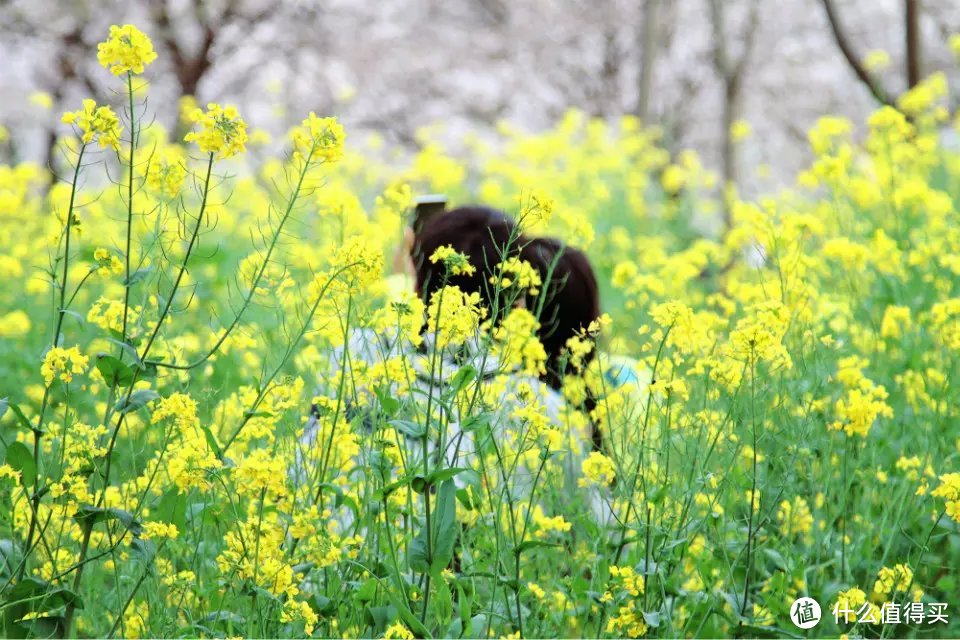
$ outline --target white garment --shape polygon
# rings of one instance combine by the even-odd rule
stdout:
[[[431,461],[428,468],[475,468],[477,464],[476,431],[465,427],[452,416],[446,416],[447,410],[439,400],[465,366],[472,366],[480,379],[471,384],[481,384],[497,375],[508,375],[510,382],[507,389],[500,393],[495,407],[490,411],[491,435],[501,446],[506,433],[518,431],[522,425],[513,423],[512,411],[518,407],[514,393],[522,386],[529,387],[533,399],[551,424],[561,425],[569,408],[562,395],[536,377],[513,372],[503,373],[501,364],[492,353],[485,356],[478,338],[457,351],[449,350],[438,356],[438,372],[431,376],[429,358],[409,344],[403,345],[389,335],[378,334],[369,329],[357,329],[350,334],[348,359],[344,361],[344,346],[333,349],[328,358],[329,371],[338,371],[344,362],[359,361],[371,365],[389,358],[401,356],[414,363],[416,403],[420,410],[424,410],[429,396],[432,409],[438,411],[446,428],[443,453],[437,451],[441,440],[434,431],[430,436],[427,448]],[[565,491],[571,496],[585,490],[578,487],[577,481],[581,476],[581,464],[592,448],[590,441],[577,432],[568,451],[560,452]],[[380,420],[381,402],[371,389],[359,389],[356,396],[358,406],[344,405],[347,418],[360,424],[371,434]],[[320,423],[313,414],[304,427],[291,477],[302,483],[309,478],[301,452],[316,447]],[[536,471],[521,465],[511,477],[511,490],[515,498],[520,500],[532,490]],[[598,522],[612,522],[608,493],[590,488],[587,499]],[[408,470],[398,469],[393,473],[396,477],[422,466],[419,444],[412,443],[407,449],[416,456],[407,460]],[[470,474],[460,473],[453,478],[459,489],[470,483]],[[353,515],[345,513],[340,517],[342,532],[352,526]],[[426,354],[432,353],[433,335],[424,338]],[[397,395],[400,384],[390,384],[390,394]],[[362,452],[355,459],[357,466],[364,464]],[[431,421],[431,429],[435,430],[437,421]]]

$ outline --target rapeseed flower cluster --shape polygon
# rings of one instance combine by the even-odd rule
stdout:
[[[54,347],[45,354],[40,370],[46,385],[50,386],[56,377],[65,383],[73,382],[73,376],[85,373],[88,367],[89,358],[81,353],[79,347],[75,346],[70,348]]]
[[[195,142],[202,153],[215,154],[221,159],[226,159],[246,151],[246,144],[248,137],[245,123],[235,107],[229,105],[224,107],[216,103],[208,103],[206,110],[197,108],[191,112],[190,119],[194,126],[194,131],[187,133],[184,139],[187,142]]]
[[[436,335],[437,344],[443,348],[460,345],[475,335],[483,318],[486,316],[487,310],[482,306],[479,292],[466,293],[456,286],[444,287],[433,293],[427,306],[427,328]]]
[[[345,134],[342,125],[333,117],[319,118],[314,112],[310,112],[309,116],[302,122],[302,126],[294,130],[292,136],[295,152],[302,156],[311,154],[327,162],[333,162],[339,160],[343,155],[343,149]]]
[[[454,250],[451,245],[438,247],[429,258],[432,264],[442,263],[450,275],[458,276],[465,275],[473,275],[476,271],[476,267],[470,263],[469,259],[464,255]]]
[[[578,480],[579,486],[587,486],[591,485],[606,486],[613,482],[616,477],[616,471],[615,466],[609,458],[600,452],[592,451],[582,463],[582,469],[583,477]]]
[[[941,476],[939,486],[932,491],[931,496],[942,498],[946,501],[945,506],[945,511],[946,515],[955,521],[960,523],[960,473],[953,472]]]
[[[98,106],[94,100],[86,98],[83,102],[83,108],[73,112],[65,112],[60,120],[66,124],[74,125],[80,133],[80,138],[84,144],[98,142],[101,148],[119,149],[121,129],[118,117],[109,106],[102,105]]]
[[[144,73],[146,67],[156,60],[157,56],[149,37],[133,25],[126,24],[122,26],[114,25],[110,27],[108,39],[98,45],[97,58],[100,64],[113,74],[119,76],[129,73],[138,75]]]

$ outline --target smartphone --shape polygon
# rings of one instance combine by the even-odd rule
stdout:
[[[447,199],[446,195],[440,194],[429,194],[420,196],[415,199],[415,207],[413,216],[411,222],[411,226],[415,234],[419,234],[424,224],[435,216],[446,212]]]

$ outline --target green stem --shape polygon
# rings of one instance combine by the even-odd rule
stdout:
[[[180,365],[155,361],[147,362],[158,367],[179,370],[191,370],[204,363],[215,354],[239,324],[243,316],[250,305],[272,255],[275,250],[284,227],[291,215],[294,207],[301,193],[303,184],[311,164],[312,157],[315,152],[315,144],[306,157],[300,172],[296,188],[291,195],[283,215],[272,237],[263,261],[250,286],[248,293],[235,316],[223,333],[206,353],[195,361],[184,365]]]
[[[746,564],[743,597],[741,604],[741,618],[745,615],[748,602],[752,563],[753,523],[756,503],[758,454],[757,449],[757,433],[755,399],[755,381],[756,377],[755,360],[755,355],[751,350],[751,422],[752,444],[752,479],[750,495],[747,539],[746,546]]]
[[[127,75],[130,115],[130,137],[128,171],[128,184],[127,195],[128,201],[125,257],[124,306],[122,324],[122,342],[127,343],[128,316],[130,292],[132,284],[130,280],[130,262],[133,216],[133,198],[134,164],[136,137],[134,97],[132,81],[133,74],[128,71]],[[121,348],[121,359],[124,352]]]
[[[64,237],[63,271],[60,286],[60,293],[59,306],[56,313],[57,318],[52,340],[53,347],[58,347],[66,308],[65,302],[70,254],[71,231],[77,186],[86,144],[81,144],[74,172],[65,224]],[[50,384],[45,389],[37,421],[37,426],[33,430],[34,441],[33,456],[35,469],[39,469],[39,457],[45,413],[49,402]],[[34,479],[33,489],[31,499],[33,506],[26,540],[25,549],[30,550],[33,545],[33,535],[36,530],[38,509],[40,499],[39,492],[40,476],[38,472]],[[26,557],[18,568],[18,579],[22,577],[26,567]]]
[[[201,206],[197,217],[197,221],[181,264],[179,272],[161,315],[158,320],[153,332],[140,357],[141,361],[146,357],[171,307],[172,303],[186,270],[188,262],[194,248],[204,216],[208,196],[214,156],[211,152],[209,156]],[[112,433],[109,445],[104,457],[106,461],[103,479],[103,488],[99,495],[95,506],[100,507],[105,499],[110,480],[110,476],[112,468],[112,453],[115,447],[126,413],[120,413]],[[128,402],[135,388],[136,379],[142,369],[138,367],[134,371],[134,379],[129,386],[123,402]],[[79,585],[85,565],[85,553],[81,553],[78,562],[79,566],[75,578],[75,583]]]
[[[847,511],[849,495],[847,464],[848,458],[849,442],[849,438],[843,436],[844,447],[842,459],[843,507],[841,517],[841,582],[846,574],[846,547]]]

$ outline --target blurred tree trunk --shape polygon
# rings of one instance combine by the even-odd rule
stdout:
[[[650,100],[652,88],[653,72],[657,52],[658,16],[659,0],[643,0],[642,7],[641,32],[641,55],[639,63],[638,86],[638,98],[634,114],[644,123],[649,119],[650,111]]]
[[[721,115],[722,125],[722,151],[721,155],[722,179],[724,191],[738,184],[737,159],[735,145],[732,134],[733,125],[736,120],[740,99],[740,86],[738,80],[734,79],[724,83],[724,97]],[[724,198],[725,205],[724,216],[725,225],[729,228],[731,223],[729,207],[726,203],[726,194]]]
[[[177,103],[185,96],[196,96],[200,82],[211,67],[213,62],[210,53],[217,36],[217,31],[203,20],[200,0],[192,0],[193,15],[197,25],[201,27],[203,34],[193,53],[188,52],[181,44],[172,20],[167,0],[158,0],[150,5],[153,18],[159,31],[159,36],[171,57],[173,73],[177,81],[178,94],[175,98]],[[186,132],[182,121],[178,118],[173,127],[173,139],[180,140]],[[232,13],[234,2],[228,2],[224,12],[225,17]]]
[[[919,26],[920,0],[904,0],[905,59],[907,84],[908,89],[915,87],[922,79],[922,44],[920,40]]]
[[[86,45],[83,39],[83,25],[81,24],[64,34],[59,38],[55,60],[57,73],[56,79],[49,92],[54,110],[61,108],[69,86],[76,81],[80,82],[91,97],[97,98],[98,91],[87,74],[83,69],[82,63]],[[52,171],[56,172],[55,164],[57,160],[57,126],[55,125],[46,131],[45,149],[45,165]]]
[[[593,115],[603,118],[608,117],[619,112],[624,108],[622,104],[622,93],[620,89],[620,83],[623,53],[617,39],[617,29],[613,26],[608,26],[604,31],[603,39],[604,43],[602,66],[600,72],[600,85],[597,92],[593,111]]]
[[[721,109],[721,148],[724,228],[729,229],[732,223],[729,190],[736,187],[738,179],[736,150],[731,129],[739,114],[741,90],[745,70],[751,54],[759,24],[759,0],[751,0],[743,34],[734,40],[743,43],[743,48],[738,58],[734,60],[728,46],[724,4],[721,0],[708,0],[713,37],[713,64],[722,84],[723,102]]]

